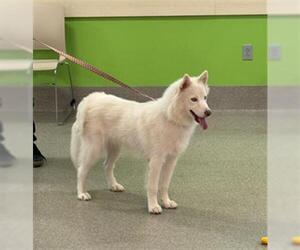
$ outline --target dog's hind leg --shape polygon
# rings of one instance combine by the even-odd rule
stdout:
[[[83,200],[89,200],[91,199],[91,195],[87,192],[86,187],[86,179],[90,170],[100,158],[101,151],[102,147],[102,143],[100,142],[98,137],[91,138],[93,137],[91,136],[89,137],[85,136],[82,141],[81,149],[79,157],[79,166],[77,172],[77,191],[78,199]]]
[[[114,175],[114,171],[115,163],[118,158],[120,154],[120,147],[121,146],[110,143],[107,146],[107,158],[105,162],[104,163],[106,179],[108,187],[111,191],[117,192],[121,192],[125,190],[123,186],[117,182],[117,181]]]
[[[166,161],[162,168],[161,172],[159,189],[164,209],[165,208],[172,209],[177,208],[177,203],[169,198],[168,190],[175,167],[176,166],[177,158],[176,156],[169,156],[166,160]]]

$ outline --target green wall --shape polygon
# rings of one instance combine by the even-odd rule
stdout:
[[[295,15],[296,16],[270,16],[268,20],[268,39],[270,44],[274,45],[278,45],[281,49],[281,59],[277,60],[269,61],[268,66],[268,85],[289,86],[300,86],[300,50],[299,46],[300,42],[300,17]]]
[[[202,17],[156,17],[126,18],[66,18],[66,29],[67,49],[69,53],[101,68],[133,86],[164,86],[180,77],[186,72],[195,76],[205,69],[209,71],[211,85],[228,86],[259,86],[267,84],[267,16],[220,16]],[[90,73],[76,65],[72,65],[72,72],[74,83],[78,86],[114,86],[109,83]],[[242,46],[246,43],[252,43],[254,47],[254,61],[242,61]],[[34,75],[35,85],[50,81],[49,74],[39,72]],[[54,55],[47,51],[35,51],[34,58],[41,58]],[[59,78],[61,84],[65,84],[67,79],[62,71]]]

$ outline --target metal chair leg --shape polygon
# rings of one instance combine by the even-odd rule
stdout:
[[[70,87],[71,94],[71,98],[70,105],[71,109],[67,114],[63,121],[60,123],[59,124],[59,125],[63,125],[69,118],[76,109],[76,101],[74,96],[74,92],[72,79],[70,70],[70,66],[68,62],[64,62],[65,65],[67,65],[68,74]]]
[[[63,120],[64,121],[59,122],[58,124],[59,126],[64,125],[64,124],[70,117],[74,111],[74,109],[70,109],[70,110],[67,114]]]
[[[55,116],[56,124],[59,126],[64,124],[69,118],[76,109],[76,100],[74,94],[73,84],[70,70],[70,66],[67,62],[63,62],[63,64],[67,65],[68,74],[70,87],[71,95],[71,100],[69,104],[70,104],[71,109],[67,114],[64,119],[60,122],[59,120],[58,103],[58,93],[57,80],[57,76],[58,66],[54,71],[54,82],[53,84],[55,88],[54,92],[55,96]]]
[[[55,91],[55,114],[56,124],[59,124],[58,119],[58,97],[57,82],[57,69],[55,69],[54,72],[54,84],[53,84],[55,88],[54,93]]]
[[[71,100],[70,105],[75,111],[76,109],[76,100],[74,96],[74,92],[72,79],[70,69],[70,64],[66,62],[67,66],[69,79],[71,94]]]
[[[70,64],[66,62],[65,64],[67,65],[68,74],[70,87],[71,89],[71,94],[73,100],[74,98],[73,84],[71,75],[70,70]]]

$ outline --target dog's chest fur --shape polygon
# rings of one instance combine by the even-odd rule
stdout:
[[[195,127],[188,128],[188,129],[176,126],[177,125],[167,125],[164,130],[164,133],[159,136],[161,144],[164,148],[164,150],[168,151],[168,154],[177,154],[181,153],[186,150],[186,149],[188,145],[192,134],[193,134],[194,128]]]
[[[194,130],[195,126],[185,127],[179,125],[173,122],[168,121],[163,115],[161,115],[152,120],[147,119],[143,123],[143,133],[141,134],[142,138],[142,142],[146,144],[144,145],[146,149],[150,149],[151,152],[162,153],[169,155],[176,155],[182,153],[187,147]],[[148,138],[145,142],[144,138]]]

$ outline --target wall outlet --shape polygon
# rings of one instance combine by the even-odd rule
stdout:
[[[244,44],[242,48],[242,59],[245,60],[249,61],[250,59],[250,61],[253,60],[253,48],[252,44]]]
[[[276,61],[282,60],[281,59],[282,56],[281,51],[281,46],[278,44],[271,44],[269,45],[268,54],[269,60]]]

